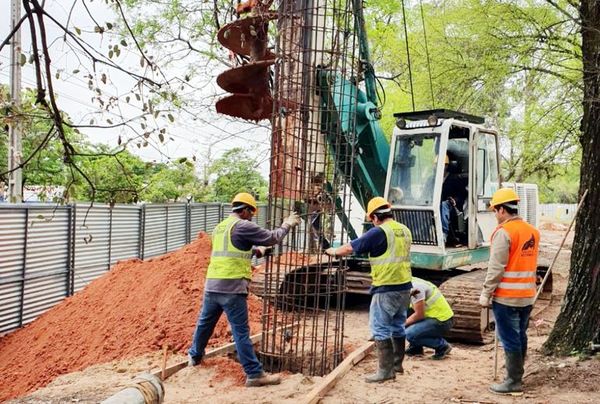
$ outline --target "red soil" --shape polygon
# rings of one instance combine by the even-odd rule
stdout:
[[[59,375],[83,369],[91,365],[160,350],[165,343],[175,352],[187,348],[191,340],[203,293],[205,276],[211,249],[210,238],[201,232],[197,240],[177,251],[146,261],[135,259],[117,263],[112,270],[94,281],[81,291],[52,308],[30,324],[0,339],[0,401],[16,397],[46,385]],[[262,305],[256,296],[250,295],[249,302],[251,334],[260,332],[260,320]],[[232,341],[226,320],[224,315],[217,325],[209,346],[221,345]]]

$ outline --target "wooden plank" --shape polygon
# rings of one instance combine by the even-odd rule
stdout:
[[[156,370],[150,373],[163,381],[188,365],[188,361],[186,360],[164,369]],[[230,343],[206,352],[202,359],[205,359],[230,353],[235,351],[235,343]],[[253,345],[256,344],[262,340],[262,333],[250,336],[250,339]],[[298,326],[299,322],[294,323],[283,327],[279,327],[274,331],[277,333],[286,329]]]
[[[186,360],[175,364],[164,369],[164,374],[161,368],[150,373],[151,374],[164,380],[180,370],[188,366],[188,361]],[[223,346],[216,348],[205,353],[202,359],[205,359],[230,353],[235,351],[235,343],[230,343]],[[250,339],[254,345],[262,340],[262,334],[256,334],[250,337]],[[162,374],[165,377],[161,377]]]
[[[325,378],[321,383],[314,387],[302,401],[303,404],[317,404],[325,395],[330,389],[334,387],[336,383],[346,375],[350,370],[373,350],[375,346],[375,342],[371,341],[366,343],[353,352],[329,374]]]

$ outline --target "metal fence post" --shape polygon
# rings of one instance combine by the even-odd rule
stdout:
[[[25,287],[26,275],[27,255],[28,233],[29,208],[25,206],[25,228],[24,233],[23,256],[23,262],[21,276],[20,304],[19,313],[19,327],[23,327],[23,319],[25,299]]]
[[[109,272],[111,267],[112,251],[112,237],[113,215],[113,207],[109,205],[109,223],[108,244],[108,258],[107,269]]]
[[[71,271],[70,280],[70,292],[69,290],[70,296],[74,294],[75,271],[76,253],[76,235],[77,225],[76,227],[77,221],[77,205],[72,203],[72,214],[71,243],[72,255],[70,267]]]
[[[191,241],[191,205],[189,201],[188,202],[186,206],[186,244],[189,244]]]
[[[168,252],[168,245],[169,231],[168,233],[169,227],[169,208],[167,204],[166,206],[166,210],[165,215],[166,213],[166,218],[165,223],[166,221],[165,232],[165,246],[164,251],[165,253]]]
[[[140,227],[139,236],[139,258],[143,260],[144,258],[144,248],[145,242],[144,244],[145,234],[145,222],[146,210],[146,206],[147,205],[143,204],[140,210],[140,214],[139,229]]]
[[[72,205],[68,205],[67,208],[67,261],[66,276],[65,283],[66,281],[65,290],[66,288],[65,295],[66,297],[71,296],[71,285],[72,269],[71,262],[73,254],[72,241],[72,225],[73,209]]]

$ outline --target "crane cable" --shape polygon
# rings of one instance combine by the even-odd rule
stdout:
[[[435,102],[433,90],[432,77],[431,69],[430,58],[428,47],[428,42],[426,32],[426,28],[425,24],[423,7],[422,0],[419,0],[420,4],[420,8],[421,16],[423,31],[425,46],[427,60],[427,64],[429,79],[430,91],[432,104],[432,108],[435,109]]]
[[[402,7],[403,18],[405,37],[405,41],[407,56],[408,66],[409,72],[410,90],[412,105],[412,111],[415,111],[415,102],[414,97],[413,82],[411,64],[409,47],[408,36],[405,8],[404,0],[401,1]]]

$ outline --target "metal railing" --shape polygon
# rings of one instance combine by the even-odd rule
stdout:
[[[77,204],[60,206],[49,204],[0,204],[0,335],[29,323],[50,308],[108,271],[117,261],[132,258],[148,259],[179,248],[193,240],[201,230],[210,234],[214,227],[229,214],[229,204],[215,203],[198,204],[160,204],[125,205]],[[265,227],[267,215],[265,206],[259,206],[258,224]]]

